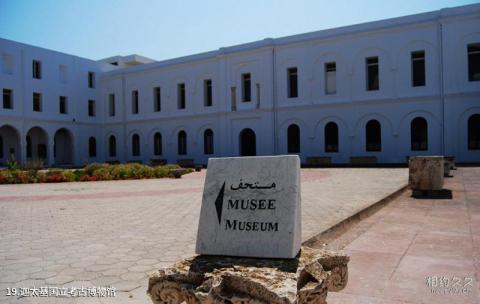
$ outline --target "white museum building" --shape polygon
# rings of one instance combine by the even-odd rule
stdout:
[[[4,93],[0,105],[0,163],[4,165],[12,158],[21,163],[31,159],[44,159],[47,165],[81,165],[93,162],[136,162],[192,160],[198,164],[205,164],[209,157],[257,155],[299,154],[303,162],[312,157],[336,164],[346,164],[356,157],[375,159],[382,164],[405,163],[407,157],[413,155],[450,155],[464,163],[480,163],[480,3],[385,20],[220,48],[214,51],[159,62],[138,55],[118,56],[96,61],[11,41],[0,38],[0,89]]]

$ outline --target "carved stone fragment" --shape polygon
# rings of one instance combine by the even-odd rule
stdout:
[[[302,247],[298,256],[292,259],[243,258],[239,257],[211,256],[199,256],[178,261],[174,266],[160,270],[149,278],[148,293],[155,304],[168,304],[183,303],[192,304],[207,303],[216,304],[225,303],[248,304],[259,304],[326,303],[327,291],[340,291],[346,286],[348,278],[347,264],[350,258],[344,254],[331,251]]]

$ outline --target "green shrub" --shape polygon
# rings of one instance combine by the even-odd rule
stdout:
[[[14,171],[18,170],[19,167],[17,162],[15,161],[8,161],[6,165],[7,165],[7,169],[11,171]]]
[[[158,166],[154,168],[154,176],[157,178],[162,178],[167,177],[169,176],[169,172],[170,170],[164,166]]]
[[[93,175],[95,171],[101,168],[104,168],[109,166],[109,164],[93,163],[88,165],[87,165],[84,169],[87,174],[91,176]]]
[[[94,180],[111,180],[112,178],[110,171],[108,167],[102,167],[97,169],[90,175],[96,179]]]
[[[33,159],[25,162],[22,167],[23,170],[28,170],[26,171],[35,170],[40,170],[44,168],[44,163],[42,159]]]
[[[70,170],[70,169],[63,170],[59,169],[45,170],[37,170],[41,167],[37,161],[24,165],[23,169],[30,168],[27,170],[21,170],[12,164],[8,169],[0,170],[0,184],[29,183],[40,183],[45,182],[49,183],[62,182],[85,181],[110,180],[140,179],[173,177],[177,177],[195,171],[191,168],[181,168],[177,165],[169,165],[153,167],[136,163],[121,164],[115,165],[94,163],[87,166],[83,169]]]
[[[77,175],[71,170],[66,170],[62,171],[62,173],[63,176],[65,181],[69,182],[73,182],[78,180],[77,177]]]

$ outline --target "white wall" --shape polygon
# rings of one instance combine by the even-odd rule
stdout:
[[[66,128],[73,134],[75,149],[75,164],[109,160],[149,162],[153,158],[163,158],[171,162],[190,157],[199,163],[205,163],[210,156],[239,156],[239,134],[243,128],[252,128],[256,134],[258,155],[287,154],[287,127],[294,122],[301,130],[301,159],[311,156],[331,156],[334,163],[348,163],[351,156],[375,156],[383,163],[401,163],[409,155],[456,155],[459,162],[480,162],[480,151],[468,151],[466,143],[466,122],[471,114],[480,113],[480,82],[469,82],[467,78],[467,43],[480,42],[480,4],[277,39],[269,39],[207,53],[120,69],[107,64],[0,39],[0,52],[13,55],[13,74],[4,74],[0,68],[0,87],[14,90],[14,110],[0,109],[0,127],[7,124],[16,128],[21,136],[22,159],[25,159],[25,135],[32,126],[40,126],[47,132],[50,152],[55,132],[60,128]],[[410,151],[410,121],[418,116],[428,120],[428,151]],[[424,50],[426,55],[426,86],[411,87],[411,51]],[[377,119],[382,125],[382,152],[365,152],[365,124],[371,119]],[[380,86],[379,91],[367,91],[365,59],[371,56],[379,56]],[[324,152],[324,126],[332,120],[339,126],[339,153]],[[325,95],[324,63],[336,61],[337,94]],[[298,98],[287,98],[287,71],[288,67],[298,67]],[[252,102],[242,103],[241,78],[242,73],[251,73]],[[215,155],[203,155],[203,132],[207,129],[214,131]],[[213,105],[205,108],[203,86],[205,78],[213,81]],[[177,137],[180,130],[187,132],[188,155],[177,155]],[[36,114],[31,109],[33,91],[43,92],[44,111]],[[177,83],[186,84],[186,109],[177,109]],[[163,156],[153,156],[153,135],[156,131],[162,134]],[[42,60],[42,80],[31,79],[31,59]],[[153,112],[153,87],[161,87],[162,111]],[[61,94],[68,97],[69,113],[65,115],[58,114],[58,99]],[[108,157],[108,138],[115,134],[117,142],[117,158]],[[131,114],[131,93],[134,89],[139,91],[139,114]],[[134,158],[131,147],[133,134],[140,135],[141,155]],[[88,140],[93,135],[97,140],[97,158],[88,158]],[[110,117],[108,111],[108,95],[114,93],[116,102],[116,116]],[[87,117],[87,99],[97,100],[96,117]],[[87,87],[87,71],[95,71],[97,82],[95,90]],[[67,67],[67,83],[62,83],[59,78],[59,64]],[[236,87],[236,112],[231,109],[231,87]],[[257,83],[260,87],[260,100],[257,104]]]

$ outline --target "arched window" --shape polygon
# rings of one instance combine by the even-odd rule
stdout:
[[[300,153],[300,129],[297,124],[292,124],[288,127],[287,132],[287,138],[288,144],[287,142],[288,153]]]
[[[380,123],[376,120],[370,120],[366,125],[366,151],[381,151],[381,127]]]
[[[424,151],[428,150],[428,125],[426,120],[422,117],[415,117],[411,122],[411,151]]]
[[[32,144],[31,137],[27,135],[26,137],[27,147],[26,145],[26,150],[27,158],[31,158],[32,156]]]
[[[325,144],[325,152],[337,152],[339,151],[338,128],[337,124],[334,122],[330,122],[326,124],[324,132]]]
[[[3,158],[4,156],[4,149],[3,138],[4,137],[0,136],[0,158]]]
[[[94,137],[90,137],[89,140],[89,157],[96,157],[96,139]]]
[[[204,154],[209,155],[214,153],[214,148],[213,131],[210,129],[208,129],[204,131]]]
[[[181,155],[186,155],[187,153],[187,136],[186,132],[182,130],[178,134],[178,154]]]
[[[140,156],[140,138],[138,134],[134,134],[132,137],[132,156]]]
[[[252,129],[246,128],[241,131],[240,134],[239,138],[240,142],[239,147],[240,145],[240,155],[243,156],[255,156],[256,154],[256,137],[255,133]]]
[[[468,149],[471,150],[480,150],[480,114],[473,114],[468,120]]]
[[[112,157],[116,157],[116,140],[115,136],[111,135],[109,138],[109,156]]]
[[[159,156],[157,155],[162,155],[162,136],[160,132],[156,132],[154,135],[154,155]]]

